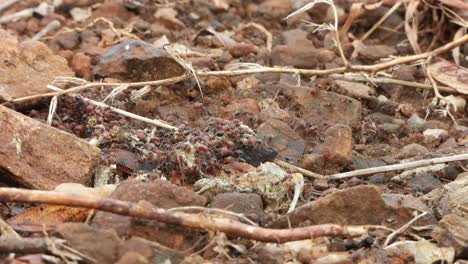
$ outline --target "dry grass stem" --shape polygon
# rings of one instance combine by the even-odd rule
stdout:
[[[383,247],[387,247],[394,239],[397,236],[403,233],[413,224],[418,220],[428,214],[428,212],[424,212],[420,214],[415,216],[414,218],[407,223],[391,233],[386,239],[383,245]]]
[[[61,24],[59,20],[56,19],[52,21],[46,26],[42,30],[32,37],[32,40],[38,41],[39,40],[45,36],[51,31],[53,31],[57,29],[61,26]]]
[[[330,175],[321,175],[305,169],[296,166],[280,160],[276,160],[275,163],[286,168],[303,174],[304,175],[312,178],[330,180],[335,180],[374,174],[379,173],[393,171],[404,170],[433,165],[443,163],[468,160],[468,155],[467,153],[461,154],[437,158],[414,161],[397,164],[375,167],[347,172]]]
[[[328,77],[335,79],[339,79],[351,81],[367,81],[378,84],[392,84],[405,86],[424,89],[429,90],[433,90],[433,86],[428,84],[421,83],[401,80],[391,78],[383,77],[366,77],[359,74],[333,74]],[[454,93],[458,94],[459,92],[455,89],[450,87],[444,86],[439,86],[438,89],[443,92]]]
[[[363,41],[367,39],[373,32],[381,26],[383,22],[385,22],[388,17],[392,14],[400,7],[403,2],[401,1],[393,5],[379,21],[368,31],[366,33],[361,39],[361,41]]]
[[[161,120],[153,119],[151,119],[134,114],[114,107],[108,105],[104,103],[95,101],[78,95],[79,99],[80,99],[96,106],[111,110],[112,111],[121,115],[143,122],[159,127],[175,131],[177,127],[171,125]],[[52,85],[48,85],[47,87],[52,90],[57,91],[64,91],[59,88]],[[69,94],[70,96],[74,96],[75,95]]]

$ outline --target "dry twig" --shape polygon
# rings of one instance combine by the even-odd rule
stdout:
[[[274,161],[279,165],[289,169],[303,174],[303,175],[318,179],[335,180],[367,175],[385,172],[410,169],[444,163],[458,161],[468,160],[468,154],[462,154],[449,156],[437,158],[408,162],[397,164],[375,167],[364,169],[330,175],[321,175],[310,171],[279,160]]]
[[[423,217],[429,213],[426,212],[424,212],[420,214],[415,216],[414,218],[407,223],[391,233],[384,242],[383,247],[387,247],[393,240],[395,237],[404,232],[415,222]]]
[[[376,229],[380,226],[343,226],[331,224],[318,225],[298,228],[286,229],[272,229],[253,226],[245,224],[226,218],[222,218],[204,214],[194,214],[179,212],[173,212],[157,207],[150,208],[133,203],[112,199],[81,195],[46,191],[29,190],[13,188],[0,188],[0,201],[5,202],[14,202],[37,203],[51,204],[94,209],[122,215],[154,220],[167,223],[195,229],[199,229],[216,232],[222,232],[229,235],[251,239],[258,241],[281,243],[291,241],[309,239],[324,236],[330,236],[335,237],[342,236],[355,237],[364,235],[371,229]]]

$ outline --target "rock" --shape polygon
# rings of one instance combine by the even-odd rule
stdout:
[[[358,53],[359,59],[361,59],[364,61],[368,61],[370,62],[378,60],[382,58],[386,58],[390,56],[391,55],[396,53],[396,51],[393,47],[385,45],[364,45],[362,44],[357,46],[354,51]]]
[[[56,232],[67,241],[67,245],[81,253],[96,260],[96,262],[105,264],[107,263],[112,264],[117,261],[118,253],[122,242],[115,232],[97,228],[95,228],[83,223],[65,223],[57,227]],[[98,238],[99,243],[96,243],[97,239]]]
[[[226,106],[226,108],[223,114],[223,117],[227,119],[241,118],[247,115],[252,116],[256,116],[260,111],[260,109],[258,105],[257,100],[251,98],[247,98],[239,101],[235,101]]]
[[[403,147],[396,157],[398,159],[406,159],[422,155],[429,153],[429,151],[427,148],[416,143],[412,143]]]
[[[8,37],[0,37],[0,101],[8,101],[17,98],[50,92],[46,86],[51,83],[58,76],[73,76],[73,73],[67,64],[66,60],[60,56],[54,55],[52,51],[42,42],[34,41],[25,41],[20,43],[15,39]]]
[[[441,144],[438,148],[439,150],[446,149],[453,149],[457,147],[458,145],[458,144],[455,139],[456,138],[450,137]]]
[[[455,250],[455,255],[457,258],[464,259],[468,258],[468,222],[466,217],[462,217],[454,214],[448,214],[440,221],[438,226],[433,230],[432,237],[437,241],[440,246],[453,247]]]
[[[139,219],[132,219],[131,217],[112,214],[104,212],[98,212],[92,222],[92,226],[106,228],[114,228],[120,236],[129,236],[136,235],[146,239],[156,241],[168,247],[176,249],[189,249],[199,238],[198,234],[194,231],[189,231],[183,228],[164,224],[154,221]],[[172,184],[166,181],[161,180],[157,180],[150,182],[137,182],[132,180],[128,180],[120,184],[112,194],[110,198],[132,202],[137,202],[141,201],[139,205],[150,208],[152,206],[164,208],[169,208],[187,206],[204,206],[206,202],[205,198],[196,194],[189,190]]]
[[[293,130],[285,123],[278,120],[270,119],[260,125],[257,129],[257,134],[258,138],[270,145],[274,150],[278,152],[279,158],[294,162],[298,162],[301,158],[305,148],[305,141]]]
[[[443,186],[443,183],[437,178],[433,175],[428,173],[424,173],[426,174],[419,175],[410,179],[408,182],[407,186],[408,186],[415,191],[418,191],[424,193],[424,194],[442,186]]]
[[[409,128],[420,129],[422,129],[425,125],[426,121],[420,117],[416,114],[414,114],[407,120],[407,124]]]
[[[355,187],[339,190],[299,207],[292,212],[273,221],[270,227],[277,228],[298,227],[319,224],[362,225],[371,224],[398,227],[406,223],[414,217],[413,211],[421,208],[430,212],[430,209],[421,202],[411,197],[389,196],[382,196],[380,190],[377,186],[365,185],[361,185]],[[423,225],[429,223],[433,224],[435,220],[432,216],[427,216],[420,220]]]
[[[262,163],[269,162],[267,161],[272,161],[277,157],[278,153],[278,152],[273,149],[272,147],[267,144],[263,142],[256,145],[255,147],[249,148],[244,149],[243,153],[241,156],[247,163],[253,166],[258,166]]]
[[[179,76],[185,74],[185,69],[167,53],[164,49],[156,47],[146,42],[139,40],[129,39],[111,47],[101,58],[99,62],[94,68],[94,74],[100,77],[108,77],[128,81],[142,81],[159,80]]]
[[[416,110],[412,104],[400,104],[398,108],[398,109],[403,116],[408,118],[415,114]]]
[[[139,254],[135,252],[127,252],[114,264],[148,264],[150,263],[147,258],[146,258]]]
[[[210,207],[223,209],[242,214],[249,216],[250,215],[261,216],[264,214],[263,209],[263,205],[261,197],[257,194],[251,193],[221,193],[216,195],[211,203]]]
[[[386,163],[380,160],[376,159],[354,152],[352,156],[352,162],[355,170],[371,168],[376,167],[388,165]]]
[[[84,140],[78,138],[73,135],[49,126],[0,105],[0,123],[2,127],[0,130],[0,170],[12,180],[26,187],[36,189],[52,189],[56,186],[62,183],[79,183],[85,185],[90,185],[100,158],[100,150]]]
[[[352,131],[350,127],[346,125],[336,124],[326,130],[325,134],[326,136],[324,145],[323,150],[323,154],[326,160],[330,162],[343,165],[347,165],[352,163],[352,151],[354,145],[352,135]]]
[[[315,179],[313,184],[314,188],[320,191],[323,191],[329,188],[329,185],[327,180],[325,179]]]
[[[316,49],[311,50],[301,46],[278,45],[272,48],[271,55],[271,60],[273,65],[278,66],[291,66],[297,68],[316,68],[320,64],[324,64],[333,61],[336,55],[333,51],[324,48]]]
[[[385,248],[386,252],[392,255],[402,255],[406,253],[410,253],[414,258],[414,263],[453,263],[454,257],[454,252],[453,248],[447,247],[437,247],[437,245],[426,240],[422,240],[420,241],[403,241],[397,242]]]
[[[71,50],[75,49],[78,45],[80,40],[79,37],[79,33],[74,31],[70,31],[72,32],[67,32],[59,34],[55,39],[64,49]]]
[[[276,119],[283,122],[288,122],[289,118],[289,116],[288,112],[282,109],[270,108],[263,110],[259,113],[259,121],[264,122],[270,119]]]
[[[130,263],[134,260],[152,260],[147,262],[135,262],[136,264],[145,263],[180,263],[184,257],[184,253],[173,250],[168,249],[158,246],[152,241],[147,240],[136,236],[132,236],[129,240],[125,240],[122,245],[120,249],[119,256],[119,260],[121,264]]]
[[[70,65],[73,70],[76,74],[77,76],[88,80],[91,79],[92,70],[91,59],[90,57],[85,54],[81,52],[76,52],[78,53],[75,53],[70,62]]]
[[[442,129],[437,129],[438,128],[434,129],[426,129],[423,133],[423,134],[426,138],[430,137],[434,137],[435,139],[439,139],[440,137],[444,135],[448,135],[448,132],[446,130]]]
[[[276,0],[268,0],[261,3],[258,7],[258,12],[272,18],[282,19],[289,14],[291,10],[291,6],[290,1]]]
[[[352,82],[340,80],[336,80],[335,82],[339,88],[340,92],[338,93],[357,99],[368,99],[375,95],[375,89],[372,88],[367,85],[357,82]]]
[[[311,88],[286,85],[283,87],[285,94],[295,99],[298,104],[301,111],[303,113],[302,118],[307,122],[316,126],[322,131],[335,124],[340,124],[347,125],[353,128],[360,125],[361,115],[361,104],[358,100],[331,92],[321,91],[322,90],[311,92]]]
[[[258,50],[259,49],[255,46],[251,44],[243,43],[237,43],[230,47],[229,46],[229,51],[232,56],[236,58],[245,57],[251,54],[256,54]]]

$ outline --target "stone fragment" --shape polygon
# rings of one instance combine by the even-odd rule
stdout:
[[[412,143],[403,147],[396,157],[398,159],[406,159],[422,155],[426,154],[430,151],[425,147],[416,143]]]
[[[291,66],[297,68],[316,68],[320,64],[324,64],[333,61],[336,55],[333,51],[323,48],[310,50],[305,47],[297,46],[282,45],[278,45],[273,48],[271,54],[271,58],[273,65],[278,66]]]
[[[127,81],[147,81],[164,79],[179,76],[185,73],[185,68],[172,58],[167,51],[161,48],[157,48],[149,43],[139,40],[129,39],[111,47],[101,58],[99,62],[94,68],[94,74],[99,77],[106,77],[115,78]]]
[[[375,95],[375,89],[372,88],[367,85],[360,83],[340,80],[336,80],[335,82],[339,88],[340,92],[338,93],[357,99],[368,99]]]
[[[260,125],[257,129],[257,136],[263,141],[270,145],[274,150],[278,152],[279,157],[292,162],[298,162],[301,158],[304,151],[305,145],[305,141],[293,130],[285,123],[274,119],[270,119]]]
[[[361,185],[333,192],[328,195],[299,207],[292,212],[273,221],[270,227],[279,228],[297,227],[320,224],[361,225],[372,224],[389,226],[393,228],[398,227],[406,223],[414,217],[413,212],[416,210],[432,211],[420,201],[411,197],[389,195],[382,196],[380,189],[376,186],[366,185]],[[420,220],[422,224],[435,224],[433,216],[429,215]]]
[[[36,189],[52,189],[56,186],[62,183],[79,183],[85,185],[90,185],[100,158],[100,150],[84,140],[78,138],[73,135],[49,126],[0,105],[0,123],[2,127],[0,130],[0,171],[12,180],[26,187]]]
[[[418,129],[422,129],[426,123],[425,120],[420,117],[416,114],[413,114],[407,121],[408,127],[411,128]]]
[[[391,254],[398,255],[402,255],[406,253],[410,253],[414,258],[414,263],[453,263],[454,257],[454,252],[453,248],[447,247],[438,247],[437,245],[426,240],[419,241],[405,241],[397,242],[385,248],[385,251]]]
[[[298,104],[302,113],[303,113],[302,118],[309,123],[317,126],[320,130],[324,130],[335,124],[340,124],[347,125],[353,128],[360,125],[362,104],[359,101],[349,97],[326,91],[317,91],[311,92],[311,88],[305,87],[300,87],[285,85],[283,88],[286,94],[294,99]]]
[[[352,131],[350,127],[346,125],[336,124],[326,130],[325,135],[326,136],[324,145],[323,150],[323,154],[326,160],[337,164],[346,165],[352,163],[352,151],[354,145],[352,135]]]
[[[269,16],[269,17],[274,18],[282,19],[290,13],[291,9],[291,5],[290,1],[276,0],[267,0],[260,4],[257,9],[259,13]]]
[[[131,236],[135,235],[146,239],[156,241],[168,247],[176,249],[189,249],[200,238],[197,232],[193,231],[189,231],[181,227],[168,225],[155,221],[139,219],[132,219],[131,217],[112,214],[104,212],[98,212],[92,222],[92,226],[115,229],[120,236]],[[204,206],[206,202],[205,198],[185,188],[174,185],[166,181],[161,180],[157,180],[150,182],[139,182],[130,180],[121,183],[111,196],[110,198],[132,202],[140,202],[141,206],[150,208],[154,206],[162,208],[169,208],[187,206]]]
[[[41,42],[29,40],[20,43],[15,39],[11,37],[0,35],[0,101],[7,101],[22,97],[45,93],[50,91],[46,86],[52,82],[58,76],[73,76],[73,73],[69,67],[66,60],[60,56],[55,55],[46,45]]]
[[[428,173],[424,173],[424,174],[416,176],[412,178],[408,181],[407,186],[414,190],[415,191],[421,192],[425,194],[433,190],[442,186],[443,186],[443,183],[437,178],[432,174]]]
[[[250,215],[255,215],[259,216],[263,215],[263,203],[261,198],[258,194],[250,193],[238,193],[221,193],[216,195],[211,203],[210,207],[223,209],[242,214],[249,216]]]
[[[70,65],[73,70],[76,74],[77,76],[88,80],[91,78],[92,71],[91,58],[85,54],[81,52],[77,52],[79,53],[75,53],[70,62]]]
[[[448,214],[440,221],[438,227],[435,228],[431,236],[437,241],[440,246],[451,247],[455,248],[455,254],[457,258],[464,259],[468,258],[468,218],[466,217],[459,216],[455,214]]]
[[[66,223],[57,227],[56,232],[67,241],[67,245],[81,253],[96,260],[97,263],[112,264],[116,262],[122,242],[114,231],[111,231],[103,229],[95,228],[83,223]]]
[[[398,109],[403,116],[408,118],[412,116],[416,111],[415,107],[411,104],[400,104],[398,108]]]

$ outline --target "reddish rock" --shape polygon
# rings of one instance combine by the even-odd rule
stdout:
[[[88,80],[91,79],[92,70],[91,59],[90,57],[85,54],[81,52],[77,52],[79,53],[75,53],[70,62],[70,65],[73,70],[76,74],[77,76]]]
[[[272,64],[280,66],[292,66],[298,68],[316,68],[320,63],[324,64],[333,61],[336,56],[334,52],[327,49],[309,49],[305,47],[298,46],[284,45],[277,45],[272,49],[271,56]]]
[[[288,15],[291,11],[291,5],[290,1],[278,0],[267,0],[258,6],[258,12],[272,18],[282,19]]]
[[[176,61],[162,48],[158,48],[146,42],[139,40],[129,39],[111,47],[101,58],[99,63],[94,67],[94,74],[100,77],[109,77],[129,81],[147,81],[164,79],[179,76],[184,74],[186,70]]]
[[[247,215],[263,215],[263,203],[261,198],[258,194],[250,193],[222,193],[216,195],[211,203],[210,207],[223,209],[242,214]]]
[[[325,135],[326,136],[323,150],[323,154],[326,160],[337,164],[346,165],[352,163],[352,151],[354,145],[352,135],[352,131],[350,127],[346,125],[336,124],[326,130]]]
[[[118,255],[122,242],[114,231],[107,231],[109,230],[95,228],[83,223],[67,223],[59,226],[55,231],[66,240],[68,245],[79,252],[96,260],[96,263],[111,264],[116,263]],[[97,238],[99,242],[97,243]]]
[[[410,118],[414,113],[415,115],[416,110],[412,104],[400,104],[398,108],[401,114],[405,117]]]
[[[45,44],[37,41],[25,41],[20,43],[15,39],[3,36],[0,40],[0,100],[8,101],[13,99],[43,93],[50,92],[46,85],[51,83],[57,76],[73,76],[73,73],[68,66],[67,61],[63,58],[54,54]]]
[[[146,239],[156,241],[169,247],[176,249],[189,249],[200,238],[197,232],[185,229],[179,226],[173,226],[155,221],[139,219],[132,219],[131,217],[112,214],[104,212],[98,212],[92,222],[93,226],[105,228],[114,228],[120,236],[131,236],[135,235]],[[130,180],[122,183],[117,188],[112,194],[110,198],[126,201],[135,202],[141,201],[140,205],[149,207],[154,206],[164,208],[169,208],[187,206],[204,206],[206,202],[205,198],[185,188],[174,185],[166,181],[160,180],[156,180],[152,182],[139,182]]]
[[[35,189],[52,189],[57,185],[61,183],[79,183],[85,185],[91,184],[95,169],[98,164],[100,156],[100,149],[90,145],[84,140],[78,138],[71,134],[61,131],[2,106],[0,106],[0,123],[2,127],[0,130],[0,170],[6,173],[9,178],[23,186]]]
[[[330,92],[322,91],[318,91],[308,87],[300,87],[288,85],[283,85],[284,93],[295,101],[303,114],[302,117],[305,121],[316,126],[322,131],[335,124],[342,124],[347,125],[353,128],[360,125],[362,104],[359,101],[349,97]]]
[[[229,51],[233,57],[237,58],[242,57],[248,56],[248,55],[257,53],[258,48],[255,46],[251,44],[243,43],[238,43],[234,45],[230,47],[229,46]]]
[[[433,238],[437,241],[440,246],[449,247],[453,247],[455,250],[455,254],[457,258],[464,259],[468,258],[468,223],[466,215],[465,217],[454,214],[448,214],[439,222],[439,226],[435,228],[432,234]]]
[[[71,50],[77,47],[79,43],[79,33],[74,31],[70,31],[72,32],[67,32],[59,34],[55,39],[64,49]]]
[[[298,162],[301,158],[304,152],[305,146],[305,141],[293,130],[285,123],[274,119],[270,119],[260,125],[257,129],[257,133],[258,137],[277,152],[280,159],[284,159],[287,161]]]
[[[412,200],[406,197],[401,197],[399,202],[394,205],[390,202],[396,200],[389,197],[383,198],[379,187],[368,185],[362,185],[346,189],[340,190],[299,207],[292,212],[275,220],[271,226],[275,228],[282,228],[313,225],[318,224],[362,225],[370,224],[391,226],[393,228],[401,226],[414,217],[412,213],[416,208],[431,211],[417,200]],[[433,216],[427,216],[428,220],[421,224],[434,224]]]
[[[139,254],[135,252],[127,252],[114,264],[145,264],[150,263],[148,259]]]

